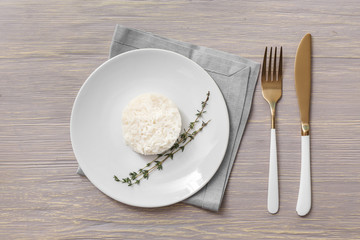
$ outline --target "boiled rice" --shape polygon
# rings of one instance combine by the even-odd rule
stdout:
[[[172,101],[163,95],[151,93],[147,93],[139,96],[130,101],[123,111],[122,116],[122,126],[123,136],[127,145],[128,145],[135,151],[142,154],[147,155],[159,154],[170,148],[175,142],[179,136],[181,129],[181,117],[178,109]]]

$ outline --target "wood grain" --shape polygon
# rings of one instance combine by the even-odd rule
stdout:
[[[360,158],[360,80],[360,1],[335,1],[212,1],[208,0],[146,1],[78,1],[2,0],[0,4],[0,186],[0,239],[233,239],[359,239],[360,231]],[[101,193],[86,179],[75,174],[77,164],[72,151],[69,134],[70,111],[78,90],[91,72],[107,58],[114,27],[117,23],[177,39],[237,54],[260,62],[265,46],[283,45],[284,51],[284,94],[278,105],[277,122],[280,193],[280,212],[274,216],[266,212],[267,179],[270,132],[270,115],[267,103],[262,99],[260,84],[256,89],[252,112],[230,179],[222,207],[219,213],[213,213],[180,203],[159,209],[141,209],[127,206],[112,200]],[[313,191],[313,209],[306,218],[297,217],[295,210],[299,180],[300,158],[300,126],[293,79],[296,48],[302,36],[308,32],[313,34],[313,78],[311,118],[312,128],[311,144]]]

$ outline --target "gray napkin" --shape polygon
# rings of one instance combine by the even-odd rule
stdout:
[[[228,108],[230,123],[230,135],[227,150],[221,165],[216,173],[206,186],[189,198],[183,202],[213,211],[219,211],[229,177],[240,143],[250,111],[254,92],[260,67],[260,64],[244,58],[231,54],[200,46],[165,38],[149,33],[117,25],[115,31],[111,45],[110,58],[127,51],[142,48],[156,48],[168,50],[175,52],[187,57],[197,63],[208,72],[210,76],[214,79],[222,92]],[[76,173],[84,175],[80,167]]]

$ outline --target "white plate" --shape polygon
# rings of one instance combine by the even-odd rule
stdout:
[[[227,146],[229,134],[229,121],[227,109],[223,96],[218,87],[208,73],[195,63],[184,56],[168,51],[157,49],[143,49],[123,53],[105,62],[92,73],[81,88],[74,103],[71,118],[70,128],[72,145],[75,155],[80,166],[88,178],[97,188],[110,197],[128,205],[143,207],[160,207],[176,203],[189,197],[202,188],[212,177],[222,162]],[[124,107],[135,97],[141,94],[151,92],[163,94],[172,100],[179,108],[182,118],[183,128],[187,128],[189,122],[194,120],[197,109],[201,109],[201,102],[206,98],[207,91],[210,91],[210,100],[203,118],[211,121],[182,152],[178,152],[173,158],[164,162],[162,171],[155,171],[151,173],[148,180],[142,180],[140,184],[129,187],[125,184],[113,181],[114,174],[120,178],[127,177],[129,173],[144,167],[149,160],[153,158],[145,157],[134,152],[124,143],[121,126],[121,114]]]

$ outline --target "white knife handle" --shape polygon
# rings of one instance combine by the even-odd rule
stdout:
[[[301,136],[301,170],[300,183],[298,199],[296,209],[298,215],[301,216],[305,216],[310,211],[311,207],[311,182],[310,159],[310,136],[308,135],[306,136]]]
[[[268,193],[267,206],[269,213],[274,214],[278,212],[279,206],[279,198],[278,181],[278,177],[277,156],[276,135],[276,131],[275,129],[271,129],[271,133],[270,152],[269,173],[268,186]]]

